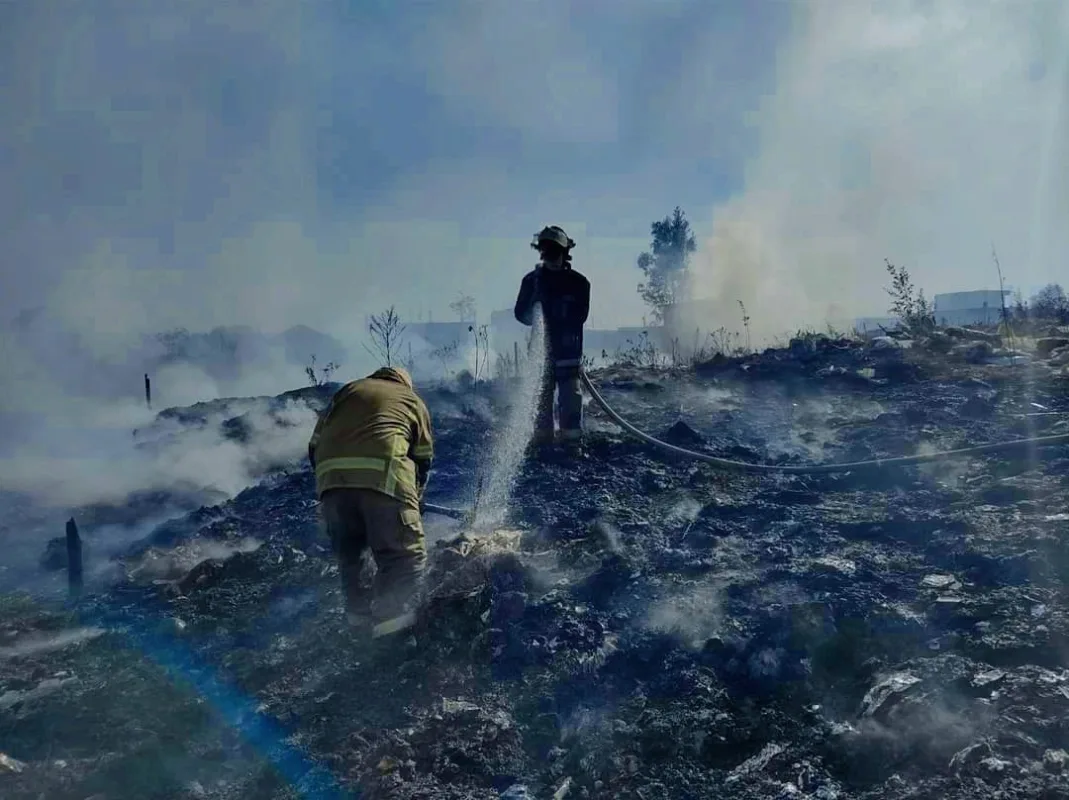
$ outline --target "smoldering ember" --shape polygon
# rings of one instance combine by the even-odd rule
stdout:
[[[266,463],[257,484],[222,503],[196,496],[141,495],[126,504],[75,509],[57,518],[38,578],[62,580],[68,554],[62,524],[73,516],[84,548],[85,588],[66,605],[19,592],[4,594],[0,613],[0,792],[6,798],[842,798],[1069,798],[1069,483],[1069,447],[1024,447],[817,474],[749,474],[673,453],[627,434],[593,401],[587,405],[587,441],[580,457],[522,461],[504,522],[486,531],[428,516],[432,573],[419,615],[417,647],[401,656],[362,651],[347,634],[337,571],[320,526],[308,462]],[[913,339],[800,336],[785,347],[678,367],[624,363],[588,371],[600,395],[622,418],[667,444],[739,462],[787,465],[867,461],[1069,433],[1068,338],[1059,330],[1024,347],[987,332],[952,327]],[[438,435],[430,501],[468,509],[508,392],[505,377],[476,386],[424,389]],[[283,426],[294,402],[322,408],[336,385],[326,383],[264,400],[221,401],[159,412],[156,424],[176,438],[211,424],[243,447],[263,432],[245,421],[255,401]],[[187,510],[119,549],[104,547],[99,530],[138,526],[168,503]],[[3,535],[26,522],[13,505]]]

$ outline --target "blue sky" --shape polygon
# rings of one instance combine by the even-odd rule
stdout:
[[[132,3],[99,0],[73,4],[45,1],[0,8],[0,208],[7,265],[0,279],[0,311],[6,320],[23,307],[46,304],[56,321],[110,348],[131,332],[177,325],[253,324],[272,330],[301,322],[355,339],[362,335],[365,314],[394,303],[409,317],[428,310],[441,319],[458,293],[475,294],[482,314],[510,305],[519,279],[532,263],[528,237],[543,224],[562,223],[580,243],[574,259],[594,282],[593,325],[636,323],[642,314],[635,257],[648,242],[649,223],[681,204],[699,232],[699,289],[723,303],[713,327],[736,324],[737,299],[746,300],[754,325],[769,331],[883,311],[883,257],[911,265],[917,281],[931,292],[990,286],[990,246],[994,239],[1012,282],[1030,288],[1060,277],[1069,234],[1058,224],[1069,204],[1064,98],[1067,81],[1065,10],[1056,0],[1014,4],[896,2],[725,0],[340,3],[269,0]]]

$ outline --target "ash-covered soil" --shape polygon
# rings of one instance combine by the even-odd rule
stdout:
[[[564,798],[1069,798],[1069,448],[988,455],[876,473],[776,477],[718,472],[627,439],[588,405],[589,442],[576,459],[552,451],[526,462],[517,483],[507,528],[480,539],[429,516],[434,568],[414,650],[370,651],[353,641],[343,625],[336,569],[318,525],[311,473],[299,462],[226,502],[166,523],[126,552],[121,582],[62,611],[10,594],[0,604],[0,791],[4,798]],[[720,359],[695,372],[618,369],[593,374],[607,400],[637,426],[682,446],[734,459],[783,463],[880,458],[1067,431],[1069,415],[1064,379],[1057,369],[904,353],[899,349],[819,340],[745,359]],[[466,505],[491,444],[485,417],[462,412],[465,397],[438,390],[428,394],[440,448],[430,501]],[[322,403],[329,391],[301,394]]]

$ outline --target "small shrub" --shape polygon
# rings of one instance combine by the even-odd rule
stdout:
[[[390,367],[398,357],[402,336],[406,328],[392,305],[385,311],[376,315],[371,315],[369,323],[369,331],[372,341],[372,348],[365,345],[365,349],[379,360],[382,366]]]
[[[630,339],[626,340],[629,347],[623,349],[617,348],[614,360],[619,365],[632,367],[647,368],[655,368],[661,365],[661,359],[655,346],[650,339],[647,331],[643,331],[638,338],[637,342]]]
[[[341,366],[332,361],[328,363],[320,369],[318,375],[316,369],[316,357],[313,353],[310,358],[310,364],[305,367],[305,372],[310,382],[310,386],[321,386],[329,383],[334,372]]]
[[[916,290],[907,269],[895,265],[885,258],[885,265],[892,282],[890,287],[885,288],[892,300],[889,311],[900,319],[902,325],[916,336],[934,330],[935,326],[934,310],[925,297],[923,290]]]

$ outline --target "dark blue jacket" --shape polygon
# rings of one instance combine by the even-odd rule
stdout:
[[[589,315],[590,289],[589,281],[585,277],[568,266],[557,271],[539,267],[524,276],[516,302],[514,311],[516,319],[524,325],[532,325],[535,302],[541,302],[546,325],[547,339],[547,357],[556,362],[575,362],[559,364],[559,366],[579,366],[583,353],[583,327]]]

